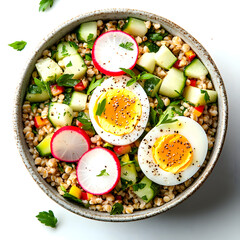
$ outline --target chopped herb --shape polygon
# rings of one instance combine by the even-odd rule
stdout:
[[[64,170],[59,162],[58,161],[57,165],[60,172],[60,173],[64,173]]]
[[[76,48],[74,49],[78,50],[78,46],[75,42],[69,41],[68,42],[70,46],[71,47]]]
[[[122,189],[124,190],[133,184],[133,183],[130,179],[129,181],[122,178],[121,179]]]
[[[150,108],[150,113],[149,120],[152,127],[153,127],[154,125],[155,127],[158,122],[157,112],[151,107]]]
[[[33,126],[32,131],[36,136],[38,133],[35,126]]]
[[[150,33],[148,37],[150,39],[153,41],[159,41],[163,40],[163,37],[161,33]]]
[[[22,41],[16,41],[10,44],[8,44],[9,46],[18,51],[22,51],[25,47],[27,43],[28,42]]]
[[[139,184],[134,184],[133,186],[133,190],[136,191],[140,190],[138,189],[142,189],[147,185],[144,183],[137,183]]]
[[[181,101],[182,100],[176,100],[178,101],[174,101],[169,104],[169,106],[176,106],[180,105]]]
[[[119,44],[119,46],[128,50],[132,51],[134,49],[132,48],[131,48],[134,44],[130,42],[125,42],[127,43],[123,43]]]
[[[130,152],[128,153],[132,155],[133,155],[137,153],[138,149],[138,147],[132,147]]]
[[[104,170],[101,170],[100,174],[96,175],[97,177],[104,176],[109,176],[109,175],[106,171],[106,169],[102,169]]]
[[[136,77],[136,75],[131,69],[121,68],[120,69],[132,77],[132,78]]]
[[[44,12],[47,8],[51,8],[53,4],[54,0],[41,0],[39,4],[39,13],[40,11]]]
[[[39,105],[39,104],[40,103],[33,103],[31,106],[31,107],[32,113],[36,107],[37,109]]]
[[[46,88],[45,84],[40,80],[36,78],[34,78],[34,81],[35,83],[40,89],[45,90]]]
[[[52,97],[52,93],[50,87],[50,83],[49,82],[45,82],[45,86],[48,93],[50,97],[51,99]]]
[[[122,167],[126,165],[134,164],[134,161],[130,161],[126,162],[120,161],[121,168]]]
[[[85,202],[84,204],[82,200],[68,193],[65,188],[61,185],[60,184],[61,189],[64,193],[63,197],[64,197],[71,201],[76,202],[82,205],[87,208],[89,207],[89,203],[85,204]]]
[[[94,39],[92,38],[94,38],[94,34],[90,33],[87,38],[87,47],[91,49],[92,49],[94,43]]]
[[[97,116],[101,116],[101,115],[105,110],[106,102],[106,98],[104,98],[99,104],[98,102],[97,111],[96,109],[96,114]]]
[[[28,88],[28,92],[32,94],[41,94],[42,93],[42,89],[40,88],[36,85],[30,85]]]
[[[112,207],[112,209],[110,213],[110,215],[112,215],[121,214],[123,211],[123,205],[120,203],[115,203]]]
[[[73,87],[80,82],[80,80],[71,78],[75,75],[73,74],[63,74],[63,75],[59,77],[56,81],[59,86],[69,87]]]
[[[146,45],[144,46],[147,46],[150,52],[155,52],[155,53],[159,50],[159,46],[152,42],[147,41],[143,43]]]
[[[65,92],[64,94],[64,98],[63,103],[69,105],[71,100],[71,96],[72,94],[68,92]]]
[[[148,201],[148,199],[146,195],[145,195],[141,197],[143,200]]]
[[[62,52],[61,53],[64,57],[69,56],[69,54],[66,48],[66,45],[63,44],[62,48]]]
[[[202,90],[201,88],[201,94],[204,94],[204,99],[206,103],[210,100],[210,97],[207,91],[206,90]]]
[[[52,50],[51,53],[51,57],[52,59],[56,57],[55,56],[57,52],[56,50]]]
[[[96,78],[94,77],[91,82],[89,86],[87,91],[87,95],[89,95],[96,87],[101,85],[101,84],[105,79],[105,77],[103,77],[103,78],[96,81]]]
[[[53,212],[50,209],[48,212],[44,211],[42,212],[38,212],[40,213],[36,216],[39,221],[47,226],[49,226],[53,228],[55,228],[58,221],[56,217],[55,217]]]
[[[182,116],[183,115],[181,111],[178,110],[174,107],[172,107],[172,111],[179,115],[180,116]]]
[[[72,163],[66,162],[66,166],[67,165],[73,168],[74,166],[74,164]]]
[[[106,142],[103,146],[103,147],[107,148],[111,148],[115,147],[111,144]]]
[[[157,99],[158,103],[157,107],[160,109],[163,109],[165,106],[163,101],[159,96],[157,92],[155,96]]]
[[[123,175],[126,176],[128,175],[128,172],[124,172]]]
[[[83,124],[83,126],[81,128],[84,130],[91,130],[95,132],[92,124],[90,120],[84,112],[79,112],[77,119],[77,120]]]
[[[86,53],[85,55],[85,59],[88,61],[92,61],[91,53]]]
[[[158,122],[157,126],[162,125],[160,124],[172,123],[178,121],[178,119],[175,119],[169,118],[169,115],[167,113],[164,118]]]
[[[72,66],[72,62],[71,61],[65,66],[67,67],[71,67]]]

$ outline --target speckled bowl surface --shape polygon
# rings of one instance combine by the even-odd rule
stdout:
[[[53,200],[65,208],[81,216],[97,220],[123,222],[144,219],[164,212],[182,202],[196,191],[203,183],[212,171],[218,159],[222,149],[227,129],[228,113],[228,108],[227,97],[223,81],[217,68],[211,57],[201,44],[193,37],[183,29],[174,23],[162,17],[147,12],[130,9],[107,9],[105,10],[96,11],[80,15],[64,23],[50,33],[47,37],[43,39],[36,51],[32,55],[24,70],[17,88],[14,111],[14,128],[15,136],[18,148],[23,161],[33,178],[43,191]],[[218,93],[219,118],[215,144],[214,145],[209,162],[204,170],[193,184],[171,201],[159,207],[134,212],[133,214],[123,215],[111,215],[108,213],[99,212],[86,209],[74,203],[68,201],[59,194],[56,189],[52,187],[42,178],[38,172],[33,159],[29,151],[23,135],[22,110],[21,108],[32,71],[37,60],[40,58],[43,51],[52,45],[58,40],[71,31],[83,22],[102,19],[102,20],[121,19],[127,18],[129,16],[135,17],[159,23],[168,31],[174,35],[180,36],[195,51],[207,68],[211,76],[215,88]]]

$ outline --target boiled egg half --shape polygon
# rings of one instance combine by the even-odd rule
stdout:
[[[152,129],[144,138],[139,146],[138,155],[138,160],[141,169],[146,176],[154,182],[166,186],[171,186],[179,184],[191,178],[199,169],[203,163],[206,157],[208,149],[208,141],[206,133],[198,123],[187,117],[180,116],[175,118],[177,121],[170,123],[162,124]]]
[[[116,77],[111,77],[107,79],[99,86],[94,90],[89,103],[89,114],[92,124],[99,136],[107,142],[116,145],[126,145],[134,142],[141,136],[147,124],[150,110],[148,98],[145,92],[139,83],[135,83],[130,86],[126,86],[127,82],[131,79],[127,76],[123,75]],[[106,101],[105,107],[100,116],[96,114],[98,108],[103,101]]]

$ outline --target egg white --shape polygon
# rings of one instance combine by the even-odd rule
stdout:
[[[208,149],[208,141],[207,136],[204,130],[198,123],[191,119],[183,116],[173,118],[179,120],[173,123],[163,124],[153,128],[144,138],[140,144],[138,152],[138,159],[139,165],[144,174],[152,181],[161,185],[168,186],[178,185],[192,177],[199,169],[203,163],[206,157]],[[172,134],[176,133],[176,132],[186,137],[190,143],[192,147],[193,153],[192,163],[186,169],[181,172],[174,174],[170,172],[165,171],[158,166],[154,161],[152,151],[152,147],[157,139],[163,135]]]
[[[145,129],[148,121],[149,113],[150,109],[149,102],[148,98],[144,90],[139,83],[135,83],[130,86],[126,86],[127,83],[131,78],[127,76],[124,75],[116,77],[111,77],[107,79],[99,86],[93,91],[89,104],[89,115],[94,128],[100,137],[107,142],[114,145],[118,146],[123,145],[127,145],[135,141],[141,136]],[[142,113],[139,121],[134,130],[128,134],[123,134],[125,135],[119,136],[115,135],[106,131],[100,127],[94,117],[94,107],[100,95],[105,92],[112,89],[123,88],[128,90],[134,93],[139,99],[141,103],[142,109]]]

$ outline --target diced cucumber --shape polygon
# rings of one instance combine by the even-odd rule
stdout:
[[[93,40],[96,39],[97,35],[97,22],[85,22],[87,23],[82,23],[77,31],[77,36],[79,41],[86,42],[90,40]],[[92,38],[90,39],[89,40],[89,36],[92,36]]]
[[[74,111],[79,111],[77,112],[84,110],[86,106],[87,100],[87,94],[82,93],[80,92],[74,91],[72,95],[71,100],[69,104],[69,105],[72,109]]]
[[[48,113],[48,118],[54,127],[58,127],[69,126],[71,125],[73,117],[73,111],[68,105],[59,103],[50,103]]]
[[[134,36],[137,36],[144,37],[148,30],[146,26],[144,21],[142,20],[130,17],[129,16],[126,23],[123,27],[123,31]]]
[[[44,82],[54,81],[61,76],[63,72],[61,68],[53,59],[49,58],[44,58],[40,59],[39,59],[35,65],[38,72],[40,76]]]
[[[76,54],[78,53],[77,49],[71,44],[68,42],[62,42],[57,45],[56,60],[58,61],[63,59],[64,57]]]
[[[213,90],[203,90],[196,87],[190,86],[186,86],[183,93],[183,97],[188,101],[196,106],[208,104],[206,103],[213,103],[217,101],[217,92]],[[207,102],[205,101],[206,97],[206,93],[209,97],[209,99]]]
[[[37,151],[39,152],[40,156],[47,156],[51,155],[51,151],[50,146],[51,139],[53,135],[54,134],[50,134],[46,136],[36,147]]]
[[[201,61],[199,59],[195,58],[192,62],[185,67],[184,71],[186,76],[192,78],[199,78],[203,76],[206,76],[208,73],[208,71]]]
[[[137,61],[137,63],[136,68],[137,66],[140,70],[150,72],[148,73],[153,73],[153,72],[155,68],[156,61],[155,60],[155,53],[151,52],[153,53],[146,53],[148,52],[144,53]]]
[[[126,188],[127,187],[130,186],[136,183],[137,181],[137,173],[135,165],[133,162],[131,162],[128,154],[125,154],[121,159],[121,180],[122,184],[124,183]]]
[[[144,89],[147,95],[151,97],[155,97],[158,92],[162,82],[162,79],[161,79],[157,77],[152,77],[154,78],[147,79],[144,83]]]
[[[49,99],[50,99],[49,93],[45,90],[42,90],[42,93],[35,93],[35,94],[27,92],[26,96],[26,100],[32,102],[43,102]]]
[[[73,79],[78,79],[82,78],[85,74],[87,70],[87,66],[86,66],[84,61],[80,55],[79,54],[76,54],[65,57],[57,63],[64,69],[64,74],[74,74]]]
[[[134,191],[135,194],[147,203],[153,199],[157,194],[159,192],[160,186],[157,184],[153,182],[145,176],[144,176],[142,180],[137,184],[134,187],[135,190]]]
[[[167,70],[171,68],[177,60],[176,56],[164,45],[163,44],[155,55],[156,64],[160,66],[162,68],[167,69]]]
[[[172,118],[176,116],[180,116],[184,115],[182,113],[182,109],[181,111],[180,106],[168,106],[165,111],[164,111],[160,117],[159,121],[161,122],[166,116],[167,114],[168,116],[168,118]]]
[[[166,76],[164,78],[162,83],[160,87],[159,93],[162,95],[172,98],[179,97],[179,96],[183,91],[185,85],[186,79],[186,77],[183,72],[175,68],[171,68],[168,72]]]

